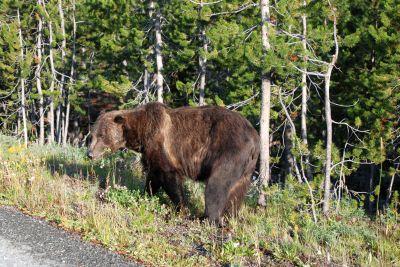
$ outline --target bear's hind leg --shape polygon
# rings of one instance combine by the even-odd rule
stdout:
[[[244,164],[244,171],[240,179],[229,189],[228,196],[228,200],[224,209],[224,213],[226,213],[231,216],[236,216],[239,209],[245,197],[251,182],[251,177],[254,171],[256,164],[258,155],[253,150],[252,155],[247,158],[251,159],[247,162],[247,159]]]
[[[254,154],[254,147],[249,146],[230,156],[225,155],[223,159],[216,161],[210,176],[207,181],[205,193],[205,197],[206,207],[205,214],[209,219],[210,221],[221,224],[221,219],[226,213],[229,215],[235,215],[243,201],[250,184],[250,177],[254,170],[258,155]]]
[[[234,165],[230,163],[225,164],[220,166],[212,172],[211,176],[208,178],[205,190],[205,214],[210,221],[220,225],[222,223],[221,219],[224,214],[227,204],[229,200],[229,193],[238,181],[242,174],[239,167]]]
[[[245,175],[231,187],[228,193],[228,199],[225,206],[223,213],[223,214],[227,214],[230,216],[236,216],[249,188],[250,182],[250,175],[245,176]]]

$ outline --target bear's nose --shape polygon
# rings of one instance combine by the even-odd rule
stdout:
[[[87,155],[89,158],[90,159],[94,158],[93,157],[93,153],[90,151],[88,151]]]

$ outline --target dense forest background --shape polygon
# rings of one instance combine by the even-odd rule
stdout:
[[[172,0],[168,1],[110,0],[49,0],[2,0],[0,4],[0,125],[2,133],[20,137],[23,143],[49,143],[85,145],[91,125],[102,110],[129,108],[151,101],[161,101],[172,107],[205,105],[219,105],[241,112],[258,129],[263,140],[260,169],[261,185],[273,181],[283,183],[289,175],[302,182],[314,181],[321,189],[325,189],[325,204],[333,194],[338,199],[344,191],[357,196],[358,192],[366,196],[365,207],[372,212],[387,205],[394,189],[399,187],[398,174],[399,170],[400,54],[400,0],[267,1],[230,1]],[[324,205],[324,212],[330,208]]]

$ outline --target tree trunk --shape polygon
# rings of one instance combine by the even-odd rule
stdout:
[[[17,9],[17,13],[18,27],[19,36],[20,48],[21,48],[20,53],[21,58],[20,65],[20,72],[21,78],[20,76],[21,88],[21,95],[20,93],[21,101],[21,108],[22,122],[24,142],[24,146],[27,147],[28,142],[27,123],[25,101],[26,103],[25,90],[25,80],[23,70],[22,68],[24,60],[24,48],[21,23],[19,9]]]
[[[18,110],[17,115],[17,124],[15,130],[15,136],[19,137],[20,132],[21,128],[21,114]],[[20,97],[20,95],[18,92],[18,97]]]
[[[58,8],[60,19],[60,25],[62,37],[61,50],[61,63],[63,67],[65,65],[66,49],[66,39],[65,26],[64,13],[62,5],[62,0],[58,0]],[[65,114],[63,108],[63,101],[59,101],[56,114],[56,122],[57,144],[61,144],[62,140],[62,136],[64,131],[64,122]],[[63,98],[65,97],[64,86],[65,80],[65,76],[63,72],[61,76],[59,91],[61,97]]]
[[[144,74],[144,81],[143,79],[144,87],[144,103],[148,103],[149,101],[150,84],[150,75],[148,71],[147,67],[145,67]]]
[[[149,96],[151,95],[151,91],[153,83],[153,75],[154,74],[149,71],[149,67],[145,64],[144,69],[144,90],[145,92],[144,103],[148,103],[150,99]],[[154,4],[154,2],[150,1],[149,0],[148,11],[148,15],[150,19],[152,26],[153,24]],[[146,63],[151,65],[155,64],[154,63],[151,52],[146,55]],[[153,46],[150,47],[153,49],[149,49],[154,52]],[[151,38],[150,43],[154,42]]]
[[[161,15],[159,11],[157,13],[155,25],[156,46],[155,52],[156,52],[157,75],[157,101],[162,103],[163,101],[163,82],[164,80],[162,72],[163,72],[163,60],[161,52],[162,48],[161,24]]]
[[[284,170],[283,179],[284,183],[286,182],[289,175],[293,174],[293,156],[291,152],[293,146],[292,137],[292,131],[290,126],[286,124],[284,131],[284,142],[283,161],[284,159],[283,166],[283,172]]]
[[[369,185],[369,191],[367,200],[368,202],[368,211],[371,215],[373,212],[373,200],[372,202],[374,187],[374,183],[375,167],[374,163],[371,163],[370,168]]]
[[[325,108],[326,130],[326,156],[325,169],[324,192],[323,213],[326,214],[329,212],[330,190],[331,183],[330,179],[331,173],[331,168],[332,134],[332,119],[331,115],[330,94],[330,74],[334,65],[330,64],[328,72],[325,78],[325,91],[324,89],[325,97]]]
[[[200,26],[200,40],[202,44],[202,47],[198,50],[200,50],[199,57],[200,80],[199,87],[199,106],[201,106],[205,105],[205,95],[206,73],[206,67],[207,59],[206,54],[208,51],[208,46],[206,32],[204,26]],[[203,2],[201,0],[200,4],[199,13],[199,21],[201,18],[201,14],[203,6]]]
[[[287,119],[288,125],[286,125],[284,132],[284,141],[285,147],[284,151],[285,165],[285,176],[286,176],[293,173],[293,171],[299,183],[302,183],[302,177],[299,169],[297,163],[296,159],[293,155],[292,150],[295,145],[293,143],[293,137],[296,133],[296,129],[292,119],[288,110],[282,98],[281,92],[281,88],[279,88],[278,92],[279,96],[279,100],[283,109]]]
[[[199,60],[200,75],[199,92],[199,106],[201,106],[205,105],[205,95],[206,75],[206,65],[207,61],[206,54],[208,50],[208,46],[206,38],[205,30],[203,29],[201,32],[201,38],[203,43],[202,52],[200,55]]]
[[[307,67],[306,67],[308,59],[307,52],[307,22],[306,15],[304,14],[302,15],[303,33],[302,44],[304,56],[303,61],[304,59],[304,66],[302,74],[302,87],[301,110],[301,136],[303,144],[308,148],[307,125],[307,101],[308,97],[307,78]],[[308,154],[304,156],[305,162],[305,172],[308,180],[312,180],[312,175],[311,168],[309,160],[309,156]],[[306,1],[304,1],[302,6],[306,6]]]
[[[66,91],[65,96],[65,107],[66,105],[65,118],[64,127],[63,140],[62,145],[65,147],[67,143],[68,133],[69,124],[70,106],[69,94],[73,86],[75,73],[76,55],[76,35],[77,27],[75,17],[75,0],[73,0],[72,3],[72,21],[73,25],[72,42],[72,58],[70,74],[68,91]]]
[[[334,65],[336,64],[339,52],[339,49],[337,37],[337,22],[336,15],[334,10],[332,10],[333,14],[333,33],[335,45],[335,53],[332,57],[332,59],[328,66],[327,72],[325,74],[325,86],[324,90],[325,96],[325,107],[326,131],[327,129],[326,138],[326,153],[325,172],[324,189],[324,193],[323,212],[326,216],[329,211],[330,197],[331,177],[331,167],[332,161],[331,157],[332,151],[332,118],[331,114],[330,91],[330,85],[331,75]]]
[[[261,105],[260,128],[260,189],[260,195],[258,200],[258,204],[264,206],[266,205],[265,194],[265,187],[267,187],[270,180],[270,149],[269,142],[270,136],[269,132],[270,124],[270,117],[271,95],[271,77],[270,73],[263,70],[262,72],[261,93]],[[269,41],[269,25],[270,17],[269,4],[269,0],[261,0],[260,2],[262,25],[262,35],[263,57],[265,57],[271,48]]]
[[[326,127],[327,131],[326,138],[326,156],[325,169],[324,192],[324,197],[323,212],[326,213],[329,211],[330,189],[331,161],[332,139],[332,125],[331,112],[329,92],[330,81],[330,77],[327,76],[325,79],[325,107]]]
[[[55,123],[54,116],[55,118],[54,109],[54,90],[56,77],[56,73],[54,64],[53,49],[53,35],[52,22],[48,13],[47,13],[45,1],[43,3],[43,7],[46,14],[49,20],[48,22],[49,36],[49,58],[51,70],[51,76],[50,89],[49,87],[50,93],[50,101],[49,108],[48,117],[50,128],[50,130],[48,138],[48,143],[53,143],[55,140]]]
[[[162,44],[161,25],[161,14],[159,10],[156,12],[156,16],[153,20],[154,15],[155,4],[153,0],[149,0],[149,10],[150,19],[154,21],[155,35],[155,47],[154,52],[155,50],[156,64],[156,68],[157,76],[156,74],[157,96],[157,101],[162,103],[163,101],[163,81],[164,81],[162,72],[163,70],[163,60],[161,50],[162,52],[162,48],[163,42]]]
[[[331,110],[330,89],[331,76],[334,65],[335,66],[337,59],[339,55],[339,45],[337,39],[336,19],[336,15],[334,12],[333,17],[333,37],[335,40],[335,53],[332,57],[332,61],[329,63],[328,68],[325,74],[325,109],[326,131],[326,155],[325,170],[324,193],[324,202],[322,208],[323,214],[327,215],[329,211],[330,193],[331,182],[332,154],[332,117]]]
[[[393,188],[394,180],[396,176],[398,171],[399,171],[400,164],[397,164],[397,168],[396,166],[395,171],[392,176],[391,179],[388,189],[387,195],[385,203],[385,206],[388,207],[390,202],[391,196],[392,198]]]
[[[35,75],[36,81],[36,85],[39,97],[39,144],[42,145],[44,144],[44,98],[42,89],[41,78],[41,71],[42,49],[42,20],[41,16],[37,13],[36,12],[38,21],[36,51],[36,57],[35,59],[37,64],[36,65]],[[41,5],[41,0],[37,0],[38,5]]]

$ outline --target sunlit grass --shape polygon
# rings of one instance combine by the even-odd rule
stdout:
[[[177,213],[164,195],[149,197],[143,193],[143,177],[137,155],[124,153],[96,163],[89,162],[85,156],[85,150],[71,147],[63,148],[56,146],[31,146],[26,150],[12,138],[0,136],[0,203],[15,206],[30,214],[42,217],[63,227],[81,233],[84,239],[99,242],[110,249],[118,251],[146,265],[161,266],[192,266],[229,264],[244,265],[269,265],[276,264],[313,265],[317,266],[328,263],[352,265],[393,266],[400,265],[400,238],[399,217],[394,207],[385,215],[371,221],[352,199],[343,199],[339,213],[326,218],[318,215],[319,222],[315,224],[310,213],[308,190],[305,186],[290,181],[284,190],[276,185],[268,190],[268,205],[264,210],[255,205],[256,192],[252,190],[238,217],[230,219],[227,227],[221,229],[196,219],[204,210],[203,186],[189,182],[186,186],[190,203],[188,211]],[[99,191],[99,180],[110,187],[105,191]]]

